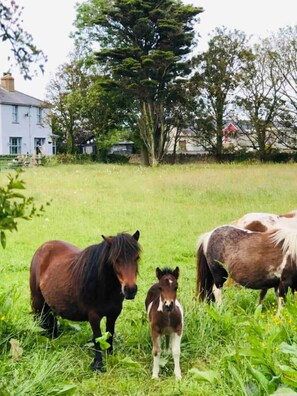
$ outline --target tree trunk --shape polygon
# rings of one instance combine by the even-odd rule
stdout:
[[[140,136],[142,141],[142,145],[146,147],[147,153],[150,159],[149,164],[153,167],[157,166],[162,158],[164,153],[164,138],[163,113],[163,109],[161,104],[156,104],[152,102],[142,102],[140,109],[140,117],[138,121],[138,125]]]
[[[143,142],[141,142],[141,156],[142,164],[145,166],[150,166],[149,155],[147,148]]]

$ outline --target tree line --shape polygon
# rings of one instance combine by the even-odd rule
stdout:
[[[242,135],[261,160],[268,159],[277,142],[291,150],[296,150],[297,84],[297,26],[283,28],[266,38],[256,42],[241,31],[218,27],[211,33],[206,51],[199,51],[199,17],[204,9],[185,4],[178,0],[166,0],[159,2],[151,0],[118,0],[107,2],[103,0],[87,0],[76,7],[75,30],[72,35],[76,49],[69,59],[68,64],[62,64],[49,85],[47,99],[52,111],[50,121],[54,132],[60,136],[59,143],[60,152],[74,153],[78,151],[81,143],[92,138],[96,145],[98,160],[103,158],[111,144],[122,139],[133,140],[141,153],[144,164],[154,166],[162,162],[170,141],[177,149],[179,138],[185,129],[190,130],[192,138],[208,152],[220,159],[224,152],[224,124],[232,119]]]

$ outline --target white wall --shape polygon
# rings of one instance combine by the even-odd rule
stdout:
[[[0,154],[4,155],[10,153],[9,148],[9,137],[21,137],[22,141],[21,154],[27,154],[31,155],[34,154],[34,138],[45,138],[44,153],[46,155],[52,155],[52,146],[54,145],[48,142],[52,142],[51,136],[51,128],[43,122],[43,126],[37,123],[37,107],[21,105],[18,106],[18,123],[12,123],[12,105],[4,104],[0,104]],[[42,113],[44,118],[46,112],[43,108]]]

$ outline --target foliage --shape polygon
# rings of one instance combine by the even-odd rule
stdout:
[[[18,170],[14,175],[8,174],[8,184],[0,187],[0,239],[2,248],[6,248],[6,231],[17,231],[17,226],[19,219],[27,220],[31,220],[33,217],[42,215],[44,211],[42,204],[38,209],[35,204],[34,197],[26,197],[22,192],[25,188],[25,182],[20,178],[21,170]]]
[[[21,17],[23,8],[20,8],[14,0],[9,1],[7,0],[5,2],[1,2],[0,7],[0,40],[3,42],[9,42],[15,61],[19,68],[25,79],[31,79],[36,70],[35,69],[32,73],[30,69],[32,64],[37,64],[39,69],[43,72],[44,70],[44,63],[47,59],[43,52],[34,45],[32,36],[28,32],[24,31],[21,25]]]
[[[159,3],[150,0],[140,1],[119,0],[105,6],[96,0],[89,0],[77,8],[77,15],[76,26],[84,39],[87,33],[91,40],[97,40],[102,49],[96,53],[96,60],[105,68],[105,72],[112,77],[114,83],[126,96],[126,102],[130,101],[136,104],[138,133],[143,145],[150,155],[153,166],[162,160],[166,141],[168,137],[168,127],[165,116],[166,100],[169,93],[169,85],[178,77],[186,77],[190,72],[189,63],[185,60],[193,45],[194,33],[193,25],[196,17],[202,10],[176,1],[167,0]],[[94,9],[99,6],[101,13]],[[100,35],[96,35],[96,31],[100,31]]]
[[[231,110],[234,105],[231,98],[238,89],[240,82],[243,78],[242,67],[249,55],[247,47],[248,40],[245,34],[237,30],[229,31],[223,27],[214,30],[208,44],[208,49],[193,60],[193,66],[196,71],[194,75],[191,79],[191,89],[196,99],[193,110],[193,115],[191,124],[197,139],[204,147],[210,149],[213,154],[220,158],[223,151],[223,131],[225,122],[228,118]]]
[[[277,118],[284,110],[284,102],[282,98],[281,90],[283,79],[279,74],[275,72],[273,57],[264,40],[261,45],[255,45],[250,57],[247,61],[243,68],[244,76],[241,86],[241,91],[237,98],[237,102],[245,120],[250,120],[247,122],[242,122],[238,121],[242,131],[247,137],[253,146],[258,152],[260,160],[266,160],[273,146],[278,140],[278,136],[274,132],[273,126]]]

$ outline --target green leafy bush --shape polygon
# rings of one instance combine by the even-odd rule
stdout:
[[[0,187],[0,241],[3,249],[6,245],[6,231],[17,231],[17,223],[19,219],[28,220],[32,219],[33,217],[42,215],[44,211],[43,205],[36,207],[33,197],[26,197],[21,191],[25,190],[25,182],[20,178],[21,170],[17,170],[14,175],[8,174],[8,184]]]

